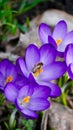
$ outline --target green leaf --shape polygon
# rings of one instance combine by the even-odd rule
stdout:
[[[27,28],[23,26],[20,24],[17,25],[20,30],[24,33],[27,32]]]
[[[18,15],[23,14],[21,13],[26,12],[34,7],[38,4],[42,2],[46,2],[48,0],[33,0],[33,1],[25,3],[27,5],[23,8],[19,7],[21,8],[18,10]]]
[[[22,124],[25,126],[27,122],[25,119],[22,119]]]
[[[0,94],[0,104],[1,106],[5,98],[4,94]]]
[[[61,76],[58,81],[58,86],[61,88],[63,84],[63,80]]]
[[[28,29],[30,26],[30,21],[28,16],[26,19],[26,25]]]
[[[9,130],[9,127],[7,123],[5,121],[4,124],[6,126],[7,130]]]
[[[58,87],[59,85],[61,89],[66,82],[67,82],[68,78],[67,72],[66,74],[58,79]]]
[[[53,128],[51,128],[51,130],[56,130]]]
[[[16,128],[15,130],[22,130],[20,128]]]
[[[65,88],[65,92],[66,91],[73,86],[73,81],[71,80],[72,81],[68,82]]]
[[[10,128],[14,128],[16,124],[15,115],[17,111],[16,107],[11,114],[9,121],[9,124]]]
[[[27,4],[27,0],[22,0],[19,10],[21,12]]]

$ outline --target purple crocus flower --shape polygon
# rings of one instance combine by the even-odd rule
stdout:
[[[52,44],[55,48],[56,50],[57,48],[58,54],[59,56],[63,57],[64,56],[64,52],[67,45],[73,42],[73,31],[69,32],[67,32],[67,25],[65,21],[63,20],[62,20],[58,22],[55,27],[52,34],[50,27],[45,23],[41,23],[39,27],[38,34],[39,32],[40,41],[41,39],[42,43],[48,43]]]
[[[18,70],[22,72],[22,74],[26,76],[27,77],[29,77],[30,73],[31,74],[37,83],[41,85],[45,85],[50,87],[52,91],[51,90],[51,95],[49,96],[53,97],[56,97],[60,95],[61,94],[61,90],[60,89],[57,85],[50,82],[50,80],[54,80],[58,78],[64,74],[66,70],[66,66],[65,62],[58,62],[60,61],[55,62],[56,55],[56,51],[53,46],[49,44],[45,44],[39,48],[36,46],[32,44],[30,45],[29,45],[26,51],[25,56],[25,61],[23,58],[19,57],[17,60],[17,62]]]
[[[5,95],[7,99],[15,104],[18,110],[20,110],[25,117],[30,118],[37,118],[38,116],[35,111],[41,111],[46,109],[50,106],[50,102],[46,99],[49,97],[50,93],[51,90],[47,87],[43,86],[39,86],[38,84],[38,87],[36,83],[34,88],[33,84],[28,84],[24,86],[18,91],[17,86],[14,85],[10,83],[8,83],[5,88]]]
[[[1,61],[0,64],[0,90],[4,91],[4,89],[7,83],[10,82],[11,82],[18,85],[19,89],[23,84],[24,86],[27,82],[26,76],[24,79],[24,76],[18,76],[18,73],[15,65],[11,63],[8,59],[5,59]]]
[[[65,50],[65,55],[64,56],[67,66],[68,73],[71,79],[73,80],[73,44],[71,44],[67,46]]]

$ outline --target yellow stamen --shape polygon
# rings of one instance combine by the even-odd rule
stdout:
[[[11,77],[13,76],[8,76],[6,80],[6,83],[11,82],[13,78]]]
[[[61,38],[57,39],[56,42],[57,46],[59,46],[61,44],[62,40]]]
[[[43,69],[42,68],[38,68],[34,74],[35,77],[39,77],[38,76],[42,71],[43,73]]]
[[[23,103],[28,103],[30,99],[30,96],[28,96],[23,99]]]

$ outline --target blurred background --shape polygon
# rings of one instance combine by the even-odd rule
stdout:
[[[20,30],[23,33],[27,32],[28,28],[29,28],[29,24],[30,20],[34,18],[36,16],[44,12],[45,10],[50,9],[56,9],[63,10],[71,14],[73,14],[73,1],[71,0],[0,0],[0,42],[2,43],[7,42],[8,38],[8,36],[13,35],[15,36]],[[23,27],[23,24],[26,23],[26,27]]]

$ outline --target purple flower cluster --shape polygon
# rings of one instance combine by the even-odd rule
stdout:
[[[38,118],[37,111],[41,111],[46,109],[49,107],[50,107],[49,97],[53,97],[53,98],[57,97],[61,95],[61,90],[59,86],[53,82],[52,81],[57,79],[64,75],[67,69],[70,77],[73,79],[73,43],[72,45],[73,37],[73,31],[67,33],[67,27],[66,22],[62,20],[63,21],[58,22],[52,34],[50,28],[47,24],[43,23],[40,24],[39,29],[39,36],[41,40],[44,44],[39,48],[33,44],[30,44],[27,48],[24,57],[20,57],[17,59],[15,64],[11,63],[8,59],[5,59],[0,62],[0,90],[4,93],[6,98],[11,102],[13,102],[18,110],[27,118]],[[57,60],[57,56],[64,56],[62,61]]]
[[[43,44],[48,43],[52,44],[56,49],[58,53],[57,54],[61,57],[65,56],[64,55],[64,52],[67,45],[71,43],[73,43],[73,31],[68,32],[67,29],[67,25],[65,21],[63,20],[62,20],[58,22],[53,31],[53,33],[52,33],[50,28],[47,24],[43,23],[40,24],[38,31],[40,39],[41,40]]]
[[[51,44],[52,44],[54,48],[55,48],[57,52],[57,56],[61,57],[62,59],[63,57],[67,66],[67,70],[69,75],[72,80],[73,78],[73,30],[69,32],[68,31],[66,22],[63,20],[62,20],[58,22],[55,27],[52,33],[52,30],[51,32],[50,26],[45,23],[41,23],[39,26],[38,32],[39,36],[40,39],[43,44],[47,44],[46,43],[50,45]]]
[[[71,44],[70,44],[66,47],[65,52],[64,58],[66,62],[67,66],[67,70],[69,75],[72,80],[73,80],[73,43]]]
[[[54,80],[58,78],[63,75],[66,71],[66,66],[65,62],[57,61],[55,61],[57,53],[55,49],[52,45],[46,44],[43,45],[39,48],[36,46],[32,44],[27,48],[25,55],[25,60],[21,57],[18,58],[16,62],[16,63],[18,67],[18,72],[19,70],[21,74],[22,72],[22,75],[26,76],[27,78],[30,77],[33,82],[35,82],[40,85],[44,85],[49,86],[49,87],[51,90],[50,97],[56,97],[60,95],[61,94],[61,90],[60,89],[57,85],[50,82],[52,80]]]

